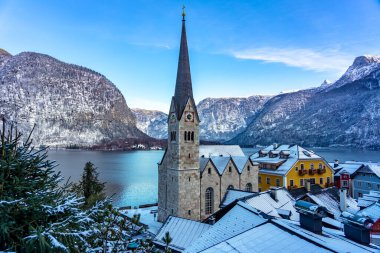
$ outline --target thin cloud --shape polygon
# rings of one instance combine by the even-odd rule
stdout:
[[[352,62],[354,58],[350,56],[340,53],[334,50],[316,51],[311,49],[275,48],[266,47],[266,48],[251,49],[231,52],[233,56],[239,59],[255,60],[259,60],[270,63],[282,63],[289,66],[301,68],[318,72],[339,72],[339,74],[344,73],[344,72]]]

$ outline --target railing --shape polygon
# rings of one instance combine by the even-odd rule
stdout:
[[[320,169],[318,169],[318,174],[321,174],[326,173],[326,169],[324,168]]]
[[[299,175],[302,176],[306,174],[307,174],[307,170],[303,169],[299,170]]]
[[[316,169],[309,169],[309,175],[314,175],[316,173]]]

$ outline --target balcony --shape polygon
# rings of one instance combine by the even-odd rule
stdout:
[[[322,174],[326,173],[326,169],[324,168],[319,168],[318,170],[318,174]]]
[[[306,174],[307,174],[307,170],[303,169],[302,169],[298,171],[300,176],[302,176]]]
[[[309,175],[313,175],[316,174],[317,170],[315,169],[309,169]]]
[[[334,186],[334,183],[330,182],[332,183],[325,183],[325,187],[330,187]]]

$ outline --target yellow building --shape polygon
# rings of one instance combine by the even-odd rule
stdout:
[[[259,191],[263,191],[268,190],[271,186],[276,187],[287,187],[288,189],[304,187],[308,181],[312,184],[318,184],[322,187],[331,186],[333,185],[333,170],[327,162],[320,156],[311,151],[305,149],[297,145],[270,145],[251,156],[251,161],[259,164],[259,174],[258,183]]]

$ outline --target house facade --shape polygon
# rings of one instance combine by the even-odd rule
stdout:
[[[259,191],[265,191],[273,187],[284,187],[291,189],[305,186],[307,181],[313,184],[318,184],[322,187],[324,187],[333,185],[334,175],[333,170],[329,164],[321,157],[316,154],[297,145],[271,145],[250,156],[252,161],[259,164],[259,175],[258,182]]]
[[[354,198],[357,199],[360,197],[363,197],[363,194],[369,194],[372,190],[379,191],[380,189],[380,166],[379,164],[371,163],[364,163],[364,166],[363,166],[355,172],[352,176],[352,193]]]

